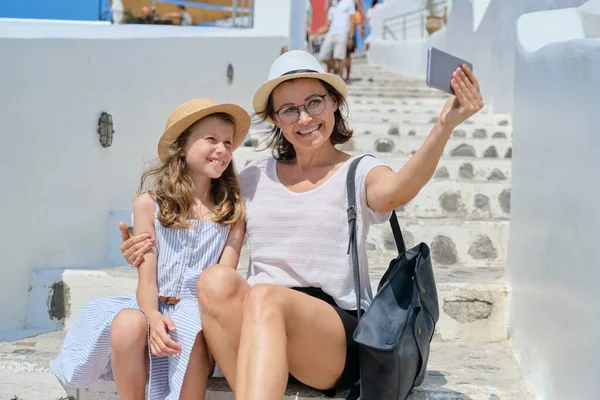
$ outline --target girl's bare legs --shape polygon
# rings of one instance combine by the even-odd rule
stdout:
[[[238,359],[236,400],[280,400],[284,395],[289,373],[307,385],[320,389],[329,389],[335,386],[344,368],[346,356],[346,338],[343,325],[336,311],[328,303],[291,289],[268,285],[258,285],[249,290],[244,303],[244,314]]]
[[[208,379],[214,369],[214,364],[210,361],[206,343],[202,331],[197,336],[191,352],[189,362],[186,371],[180,395],[180,400],[204,400],[206,397],[206,392]]]
[[[201,313],[204,337],[217,364],[231,387],[235,392],[236,384],[237,357],[242,323],[242,315],[244,298],[250,289],[243,277],[235,270],[228,266],[220,265],[213,265],[201,273],[197,285],[198,297]]]
[[[112,322],[111,329],[111,345],[112,351],[111,364],[118,394],[121,400],[145,400],[145,388],[148,372],[147,330],[148,324],[146,317],[141,311],[134,309],[126,309],[119,312]]]

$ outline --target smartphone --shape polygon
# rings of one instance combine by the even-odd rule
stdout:
[[[449,94],[454,95],[451,85],[452,74],[460,65],[465,64],[472,70],[474,70],[472,64],[464,60],[442,51],[431,46],[428,51],[427,63],[426,80],[427,85],[440,90]]]

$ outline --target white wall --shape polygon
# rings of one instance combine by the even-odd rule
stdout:
[[[425,78],[427,51],[431,45],[441,49],[447,49],[448,38],[456,37],[458,38],[467,37],[472,34],[473,7],[470,0],[453,0],[447,27],[425,39],[415,38],[404,40],[373,40],[370,48],[369,57],[371,63],[384,66],[389,69],[402,75]],[[470,60],[472,57],[469,43],[462,40],[463,48],[459,51],[454,51],[453,54]]]
[[[600,280],[600,209],[598,205],[600,190],[598,183],[600,136],[597,119],[600,102],[600,37],[581,36],[581,22],[573,19],[575,9],[523,15],[519,20],[515,82],[514,145],[512,172],[511,220],[507,272],[511,295],[510,310],[511,335],[523,369],[525,379],[539,400],[600,399],[598,376],[600,369],[600,294],[598,287]],[[572,36],[540,35],[539,27],[560,26],[562,31],[572,32]],[[600,14],[600,1],[596,0],[595,12]],[[597,17],[595,31],[599,32],[600,24]]]
[[[234,101],[251,110],[251,98],[254,91],[267,76],[269,67],[289,38],[280,35],[267,35],[265,30],[130,26],[109,26],[0,21],[0,163],[3,185],[0,207],[2,214],[2,236],[0,242],[0,302],[3,306],[0,330],[23,327],[25,319],[30,278],[33,270],[66,267],[95,268],[113,264],[115,257],[107,253],[109,244],[118,241],[118,231],[110,213],[126,210],[120,216],[128,215],[145,161],[155,158],[157,142],[169,113],[179,103],[193,97],[209,96],[218,101]],[[112,148],[101,148],[96,135],[97,120],[103,110],[113,115],[115,131]],[[234,79],[231,85],[227,83],[226,73],[228,62],[234,66]]]
[[[492,106],[496,112],[512,112],[514,97],[514,71],[516,44],[516,21],[520,15],[536,11],[578,6],[586,0],[453,0],[447,27],[424,40],[390,41],[374,40],[370,47],[371,51],[370,58],[374,64],[382,65],[404,75],[424,78],[427,49],[433,46],[467,59],[472,62],[482,86],[482,92],[488,105]],[[553,25],[552,29],[559,31],[563,30],[564,24]]]
[[[254,0],[254,29],[262,33],[267,33],[270,35],[277,35],[289,37],[291,28],[292,8],[292,2],[297,0]]]
[[[396,17],[412,11],[418,10],[423,8],[422,0],[386,0],[388,1],[381,2],[372,12],[370,40],[377,38],[382,38],[383,32],[382,28],[384,19]],[[407,22],[406,37],[409,38],[420,38],[422,35],[422,30],[415,16],[410,16],[410,23]],[[402,37],[401,23],[399,22],[392,23],[397,38],[401,39]]]

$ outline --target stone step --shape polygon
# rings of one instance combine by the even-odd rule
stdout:
[[[367,97],[394,98],[444,98],[448,96],[444,93],[436,90],[429,90],[425,88],[412,89],[408,88],[404,89],[355,89],[350,85],[348,88],[348,95],[356,97]]]
[[[352,60],[352,70],[356,69],[358,72],[373,73],[384,73],[396,76],[405,77],[402,75],[395,74],[392,70],[385,66],[375,65],[370,64],[367,60],[360,60]],[[406,77],[406,79],[417,79],[419,78]]]
[[[366,135],[357,135],[345,144],[340,146],[340,148],[353,151],[359,153],[386,153],[408,155],[412,155],[420,148],[424,141],[424,137],[404,137],[389,135],[386,137],[377,137],[374,135]],[[512,141],[505,139],[485,140],[453,137],[445,147],[442,156],[449,157],[478,158],[510,158],[512,155]]]
[[[385,77],[374,75],[365,75],[359,76],[352,74],[351,78],[346,81],[347,86],[357,90],[361,90],[364,88],[388,86],[389,87],[416,88],[422,88],[425,86],[420,82],[413,82],[391,77]]]
[[[450,266],[434,265],[441,318],[436,330],[436,337],[441,340],[455,340],[461,338],[490,342],[507,339],[506,321],[504,317],[506,306],[506,294],[502,266]],[[26,325],[27,329],[45,332],[69,328],[73,318],[85,304],[97,298],[124,295],[135,293],[137,282],[137,272],[132,266],[91,270],[63,269],[35,271],[32,276]],[[390,261],[397,256],[397,251],[392,251],[390,243],[384,243],[385,251],[368,251],[372,289],[374,293]],[[245,278],[249,260],[248,248],[244,245],[238,271]]]
[[[387,70],[381,69],[375,70],[352,64],[349,84],[353,84],[357,81],[363,83],[363,82],[367,83],[374,82],[378,80],[386,80],[400,82],[404,82],[408,84],[419,84],[423,85],[426,83],[421,79],[416,79],[405,76],[401,76]]]
[[[434,126],[434,123],[412,123],[408,119],[400,123],[372,122],[371,123],[349,119],[349,124],[354,133],[351,141],[371,139],[376,140],[388,138],[395,141],[405,139],[412,143],[421,144],[430,133]],[[454,142],[474,140],[479,146],[504,144],[504,146],[512,146],[512,127],[505,126],[497,127],[481,124],[476,125],[464,123],[453,131],[450,141],[446,148]],[[242,147],[255,147],[267,138],[271,128],[264,127],[251,129]],[[512,151],[508,155],[508,159],[512,155]],[[351,151],[352,147],[345,149]],[[458,153],[465,154],[463,151]]]
[[[424,129],[429,132],[437,121],[439,115],[423,115],[401,114],[397,115],[389,114],[386,116],[378,116],[362,120],[361,116],[350,113],[348,117],[351,127],[362,126],[366,126],[376,130],[386,127],[388,128],[395,127],[401,128],[406,131]],[[513,130],[512,125],[501,117],[497,123],[496,118],[490,116],[493,114],[486,114],[468,119],[456,128],[463,129],[467,128],[476,129],[486,129],[486,137],[491,137],[498,131],[504,132],[508,137]]]
[[[417,92],[422,93],[428,93],[435,94],[440,97],[447,97],[448,94],[436,89],[421,84],[413,85],[405,85],[400,82],[392,85],[381,83],[374,83],[367,85],[362,85],[358,87],[352,84],[348,85],[348,93],[355,94],[369,95],[369,93],[413,93]]]
[[[506,260],[509,231],[509,220],[478,220],[454,218],[399,218],[407,247],[411,247],[420,242],[425,242],[431,247],[432,259],[435,266],[486,267],[504,267]],[[368,248],[385,260],[394,256],[396,252],[392,234],[388,224],[372,225],[367,236]]]
[[[419,194],[411,201],[397,210],[398,216],[405,218],[449,218],[453,217],[491,220],[500,219],[508,219],[510,215],[510,201],[511,187],[509,181],[478,182],[471,182],[447,180],[433,180],[423,188]]]
[[[432,180],[426,186],[434,183],[435,181],[448,179],[454,181],[458,187],[463,187],[462,182],[486,182],[490,181],[497,182],[510,181],[511,177],[511,160],[507,159],[494,159],[450,157],[441,158]],[[399,156],[395,154],[383,154],[379,153],[376,158],[388,165],[395,171],[399,171],[402,166],[410,159],[410,156]],[[511,203],[508,203],[508,209]]]
[[[418,89],[436,91],[440,91],[426,85],[425,81],[410,79],[406,79],[392,75],[388,75],[382,74],[381,77],[378,73],[370,75],[366,73],[362,74],[354,74],[355,81],[350,80],[349,88],[366,89],[364,90],[377,89],[383,89],[385,90],[406,88],[411,89]],[[390,81],[394,81],[394,84],[391,85],[384,82],[375,80],[375,77],[384,79]]]
[[[425,81],[419,80],[412,80],[396,76],[392,74],[368,73],[355,73],[352,71],[350,79],[347,83],[347,85],[357,89],[376,87],[395,86],[417,88],[427,87]]]
[[[362,123],[387,123],[423,125],[424,124],[432,124],[437,121],[440,110],[430,109],[428,113],[420,113],[406,112],[410,109],[405,108],[401,114],[398,109],[389,106],[387,107],[380,106],[366,109],[355,107],[349,112],[349,120]],[[468,125],[481,125],[502,128],[509,127],[512,131],[511,117],[503,114],[476,114],[468,119]]]
[[[371,82],[368,81],[369,77],[365,82],[361,76],[361,80],[353,81],[356,83],[348,85],[348,89],[352,89],[354,91],[363,91],[367,92],[372,91],[390,91],[401,90],[414,91],[433,92],[437,92],[444,96],[447,96],[447,94],[436,89],[432,88],[421,82],[415,81],[407,81],[399,79],[396,79],[394,84],[389,84],[385,82],[379,82],[375,81]]]
[[[369,100],[370,104],[361,101],[348,103],[351,112],[372,112],[386,114],[389,109],[395,109],[397,115],[408,114],[423,114],[431,116],[438,116],[446,100],[447,99],[440,99],[440,101],[425,103],[420,99],[406,99],[382,98],[373,97]],[[489,107],[485,105],[482,110],[479,111],[477,115],[493,115]],[[410,102],[409,100],[414,100]]]
[[[519,369],[507,342],[477,344],[466,340],[462,341],[442,342],[434,338],[432,342],[427,374],[424,382],[421,386],[414,389],[408,400],[489,400],[493,399],[512,400],[528,400],[534,398],[525,390]],[[69,396],[69,400],[118,400],[113,381],[100,380],[86,389],[64,389],[50,372],[48,367],[49,361],[57,355],[64,337],[64,331],[59,331],[0,343],[0,357],[2,369],[0,376],[0,398],[5,399],[36,400],[64,400]],[[233,400],[234,397],[224,379],[212,377],[209,381],[207,400]],[[292,384],[288,386],[284,400],[326,399],[323,395],[300,384]],[[347,393],[340,393],[335,399],[344,399]]]
[[[68,328],[73,318],[85,304],[95,299],[104,297],[117,296],[136,293],[137,283],[137,269],[129,266],[123,267],[95,269],[62,269],[40,270],[34,271],[31,278],[29,298],[25,328],[50,331],[59,329]]]
[[[403,104],[400,102],[386,102],[387,104],[374,102],[373,104],[353,103],[349,105],[351,114],[359,114],[370,113],[387,117],[391,114],[402,116],[409,114],[420,116],[424,115],[429,116],[429,118],[438,116],[444,103],[427,105],[421,103],[420,105],[412,104]],[[476,115],[503,115],[501,114],[491,114],[489,108],[484,108]]]
[[[394,136],[419,138],[423,140],[430,134],[434,124],[430,123],[421,124],[413,123],[408,119],[401,122],[366,122],[349,119],[348,121],[354,137],[370,135],[378,138],[381,137]],[[496,143],[496,140],[507,140],[512,141],[512,127],[508,126],[497,126],[499,127],[475,125],[467,120],[452,132],[452,138],[463,139],[492,140],[484,143]],[[264,137],[264,135],[269,133],[271,127],[264,125],[260,127],[255,127],[251,129],[242,147],[255,147]]]
[[[395,74],[385,67],[381,66],[377,66],[368,64],[368,63],[357,60],[352,60],[352,70],[356,70],[357,73],[379,73],[391,75],[398,77],[399,75]],[[412,77],[407,79],[413,79]]]
[[[370,75],[379,75],[379,74],[392,77],[399,79],[412,80],[417,80],[419,79],[411,78],[407,77],[396,74],[388,69],[383,67],[377,67],[362,63],[357,63],[353,61],[351,69],[351,75],[357,76]]]
[[[367,56],[362,54],[357,57],[356,58],[356,54],[352,54],[352,65],[358,65],[363,68],[369,69],[375,71],[388,71],[388,68],[384,66],[371,64]]]
[[[413,105],[393,104],[373,104],[369,105],[365,104],[351,104],[350,114],[355,115],[360,115],[368,113],[373,113],[377,115],[387,116],[391,113],[400,115],[404,114],[408,114],[433,117],[439,114],[441,110],[441,106],[435,105],[430,106],[420,105],[419,106],[412,104]]]
[[[383,122],[371,123],[349,120],[350,127],[353,131],[353,137],[356,137],[369,135],[377,138],[393,136],[394,137],[407,137],[418,138],[422,141],[430,134],[434,126],[434,123],[422,124],[414,124],[407,120],[397,123]],[[512,143],[512,127],[499,127],[487,126],[468,124],[462,124],[453,131],[451,138],[464,139],[489,140],[482,143],[498,143],[495,141],[506,140]]]
[[[392,105],[397,106],[418,106],[429,107],[434,106],[438,108],[442,107],[448,98],[382,98],[375,96],[368,96],[364,95],[360,97],[349,96],[346,100],[349,105],[353,107],[358,105],[375,106],[381,105],[386,106]]]
[[[375,123],[367,123],[359,121],[350,121],[350,126],[354,133],[354,137],[361,135],[370,135],[378,137],[394,136],[407,137],[418,137],[422,140],[428,136],[434,126],[433,123],[417,125],[407,120],[397,123],[383,122]],[[467,120],[453,131],[452,138],[487,139],[494,140],[512,139],[512,127],[508,126],[504,126],[474,125]]]
[[[350,108],[351,112],[370,112],[368,111],[385,114],[391,109],[396,109],[395,113],[399,115],[406,114],[424,114],[432,116],[438,116],[446,100],[446,98],[439,102],[423,103],[422,99],[406,99],[382,98],[372,97],[369,104],[362,102],[355,103],[357,102],[348,103]],[[490,107],[485,106],[482,110],[479,111],[477,115],[492,115]],[[408,100],[415,100],[409,103]]]
[[[492,180],[511,180],[511,160],[502,158],[477,158],[455,157],[442,157],[439,163],[435,174],[432,181],[427,185],[436,180],[450,179],[456,181],[475,181],[482,182]],[[251,161],[269,156],[271,153],[269,149],[258,151],[250,147],[241,147],[234,152],[234,159],[238,170],[242,168]],[[383,162],[387,163],[394,171],[398,171],[410,158],[408,156],[395,153],[376,153],[370,152]],[[361,154],[357,151],[350,151],[351,154]]]

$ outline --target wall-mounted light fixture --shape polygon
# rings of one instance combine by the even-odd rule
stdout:
[[[114,132],[112,116],[106,112],[102,112],[98,121],[97,134],[98,132],[99,141],[102,147],[106,148],[111,146]]]
[[[229,63],[227,69],[227,73],[228,83],[231,84],[233,80],[234,74],[234,69],[231,63]]]

